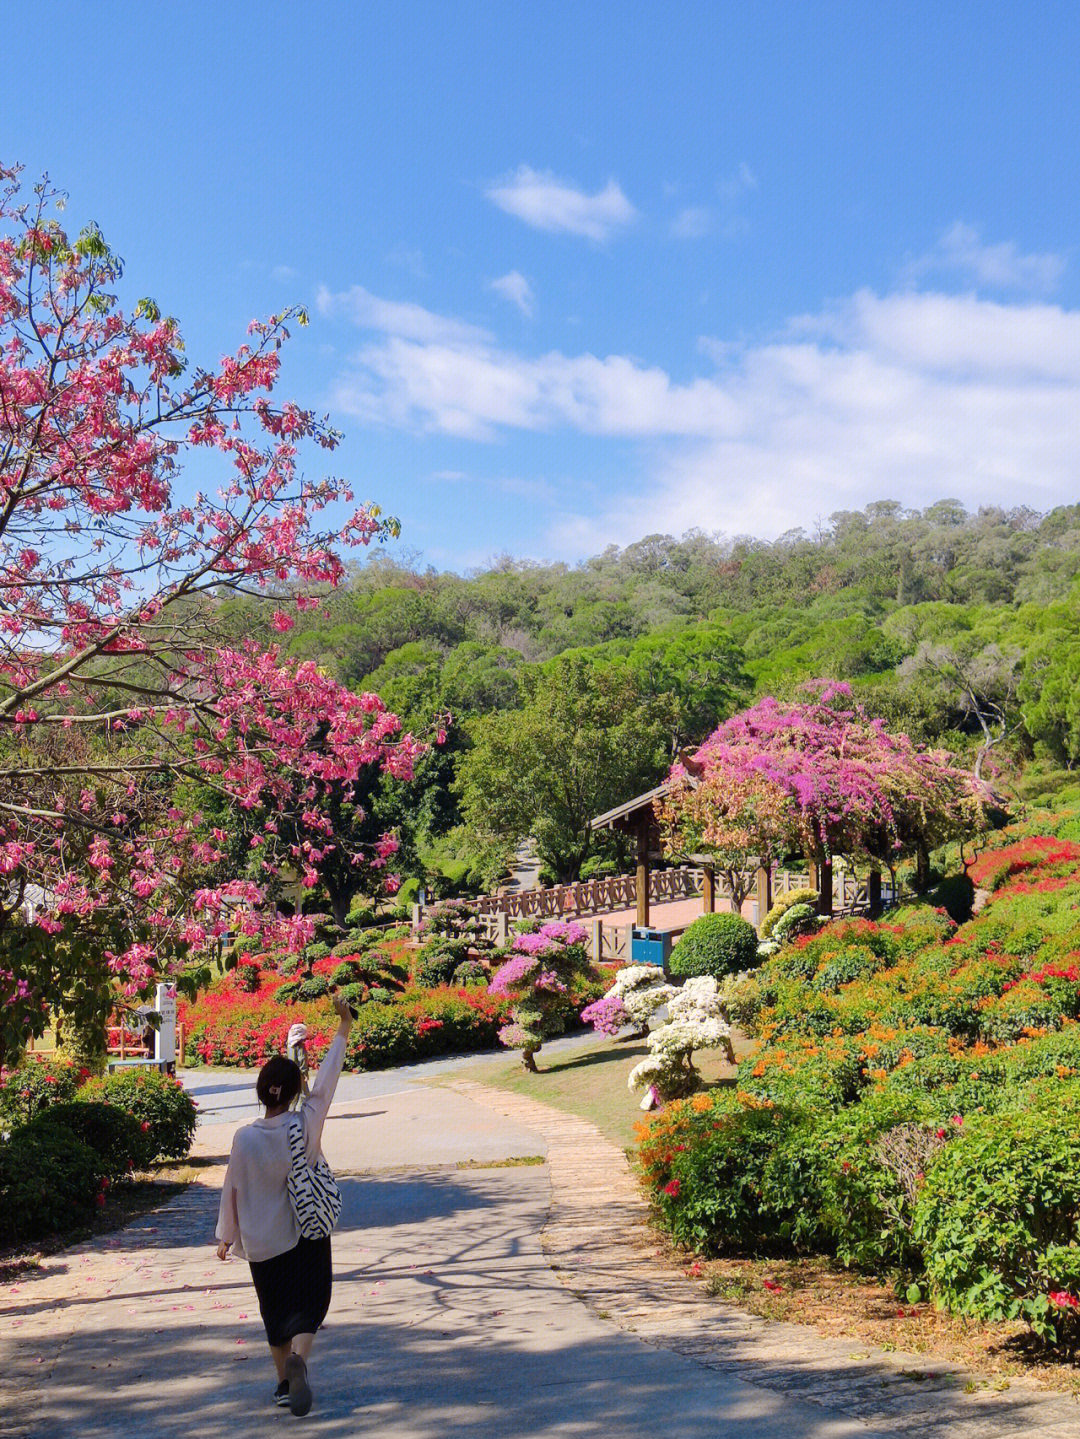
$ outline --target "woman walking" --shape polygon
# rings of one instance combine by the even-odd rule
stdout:
[[[313,1399],[306,1369],[315,1334],[328,1311],[333,1283],[330,1235],[318,1239],[304,1238],[288,1188],[291,1169],[290,1127],[302,1126],[303,1150],[308,1166],[320,1158],[323,1127],[343,1064],[352,1015],[346,999],[335,995],[332,1003],[341,1023],[298,1113],[290,1113],[290,1106],[301,1091],[301,1071],[293,1061],[279,1054],[261,1068],[255,1089],[260,1103],[266,1107],[265,1116],[236,1131],[222,1193],[217,1229],[218,1257],[224,1261],[230,1251],[248,1259],[278,1380],[274,1401],[299,1417],[308,1413]]]

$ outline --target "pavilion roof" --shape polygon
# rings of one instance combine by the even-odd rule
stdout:
[[[674,781],[668,780],[660,785],[623,803],[590,820],[590,829],[595,830],[630,827],[635,820],[639,821],[645,815],[652,818],[654,801],[666,795],[673,786]]]

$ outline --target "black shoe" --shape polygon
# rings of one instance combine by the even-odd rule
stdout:
[[[293,1416],[302,1417],[309,1413],[312,1403],[312,1392],[308,1380],[306,1363],[299,1355],[291,1354],[286,1362],[286,1370],[288,1386],[288,1406]]]
[[[282,1380],[277,1386],[274,1392],[274,1402],[277,1407],[288,1407],[289,1403],[289,1380]]]

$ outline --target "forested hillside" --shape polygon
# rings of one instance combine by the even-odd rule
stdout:
[[[406,813],[383,815],[403,825],[433,868],[462,876],[450,853],[471,855],[476,877],[493,877],[514,840],[531,831],[552,874],[565,878],[600,862],[583,827],[589,815],[661,777],[679,747],[701,740],[719,719],[760,693],[788,694],[809,677],[848,679],[866,706],[923,742],[948,745],[1004,788],[1053,783],[1049,773],[1080,759],[1080,504],[1042,514],[986,508],[973,515],[946,499],[919,513],[886,501],[831,516],[815,534],[794,531],[775,541],[655,535],[572,566],[503,559],[467,576],[404,565],[385,550],[351,573],[347,585],[326,596],[322,613],[301,613],[281,642],[290,655],[314,659],[352,687],[373,690],[417,730],[443,711],[453,715],[448,744],[428,757]],[[220,617],[233,633],[252,633],[255,613],[233,600]],[[441,838],[461,824],[451,847]]]

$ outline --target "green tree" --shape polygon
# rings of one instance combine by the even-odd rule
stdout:
[[[592,666],[579,656],[521,672],[522,709],[485,715],[471,726],[472,747],[461,760],[456,786],[466,824],[477,836],[491,836],[512,843],[531,836],[546,867],[562,882],[574,881],[594,846],[589,819],[656,783],[663,774],[671,722],[669,703],[642,694],[631,674],[621,668]]]

